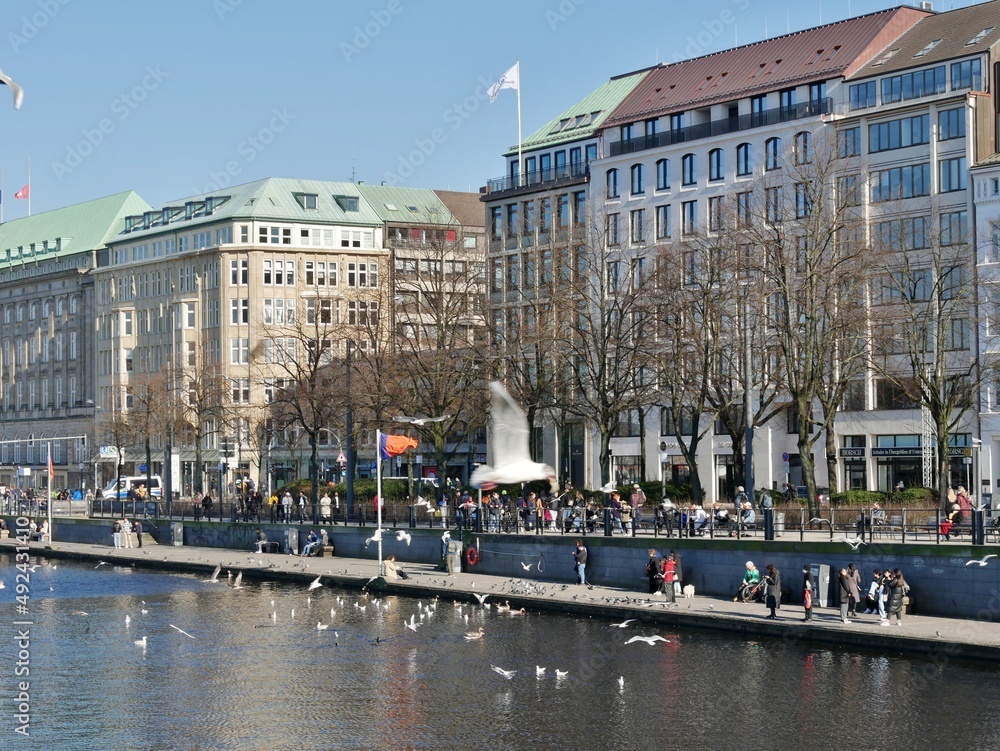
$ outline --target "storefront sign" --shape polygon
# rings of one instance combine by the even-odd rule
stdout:
[[[864,458],[866,455],[866,447],[841,447],[838,451],[840,457],[849,457]]]

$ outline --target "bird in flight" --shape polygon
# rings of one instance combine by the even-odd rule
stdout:
[[[0,83],[4,84],[11,88],[13,96],[14,108],[16,109],[20,109],[23,99],[23,89],[6,74],[0,71]]]
[[[475,598],[477,599],[480,605],[484,607],[487,598],[490,595],[486,594],[480,595],[476,593],[473,593]]]
[[[470,478],[470,485],[488,490],[502,484],[514,484],[536,480],[548,480],[553,492],[559,488],[555,471],[551,466],[531,460],[529,452],[529,431],[526,416],[501,383],[495,381],[490,383],[491,397],[492,437],[494,452],[494,466],[480,465]]]
[[[311,582],[308,588],[309,591],[322,587],[322,585],[320,581],[321,577],[319,575],[315,580]]]
[[[235,580],[231,588],[235,590],[242,589],[241,583],[242,579],[242,570],[237,575]]]
[[[517,671],[515,670],[506,670],[501,668],[497,666],[491,666],[494,672],[496,672],[506,679],[510,680],[516,675]]]
[[[965,565],[968,566],[976,564],[981,567],[987,566],[989,559],[998,557],[996,554],[990,554],[985,556],[981,559],[968,561]]]
[[[616,492],[617,488],[613,480],[610,481],[601,488],[602,493],[608,494]]]
[[[625,644],[628,644],[636,642],[644,642],[649,645],[653,645],[657,642],[663,642],[670,643],[668,639],[658,635],[651,636],[635,636],[628,640]]]
[[[218,577],[221,572],[221,565],[218,565],[214,570],[212,576],[208,579],[203,581],[206,583],[218,583]]]
[[[393,417],[393,420],[397,422],[413,424],[419,426],[423,426],[429,423],[443,422],[449,419],[451,419],[452,415],[444,415],[436,417],[427,417],[421,418],[415,417],[411,417],[404,415],[398,415]]]
[[[382,536],[382,532],[381,528],[378,528],[373,535],[365,540],[365,547],[367,548],[369,544],[373,542],[377,542],[381,541]]]
[[[196,638],[187,632],[172,624],[169,624],[171,628],[172,628],[184,635],[192,639]]]
[[[835,538],[831,541],[838,542],[843,542],[847,544],[854,550],[857,551],[860,545],[867,545],[867,543],[859,537],[851,538],[843,537]]]
[[[610,624],[614,627],[622,628],[626,628],[629,624],[635,621],[637,619],[628,619],[620,623]]]
[[[526,564],[523,562],[521,562],[521,566],[523,570],[528,571],[529,571],[533,568],[534,564]]]
[[[403,530],[398,530],[396,534],[396,539],[399,541],[405,541],[408,547],[411,542],[411,534]]]

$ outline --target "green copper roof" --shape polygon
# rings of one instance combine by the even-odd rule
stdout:
[[[370,226],[382,225],[382,219],[354,183],[282,178],[268,178],[176,200],[151,211],[148,228],[143,225],[146,219],[141,212],[129,219],[133,228],[127,232],[123,223],[117,241],[127,241],[168,231],[173,232],[225,220],[254,220]]]
[[[457,220],[433,190],[391,186],[359,184],[358,188],[384,222],[430,224],[449,226],[458,224]]]
[[[522,144],[522,150],[527,151],[581,140],[595,135],[604,121],[647,75],[650,70],[644,70],[635,73],[612,79],[526,138]],[[504,156],[510,156],[518,154],[516,144]]]
[[[149,205],[132,190],[14,220],[0,224],[0,267],[29,258],[53,258],[103,248],[109,240],[121,230],[125,215],[140,213],[149,209]],[[33,256],[31,249],[32,243],[35,247]]]

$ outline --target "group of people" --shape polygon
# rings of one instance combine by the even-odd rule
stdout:
[[[133,535],[134,533],[138,548],[142,548],[142,526],[141,521],[137,518],[131,521],[125,517],[119,519],[115,519],[112,524],[112,532],[113,544],[116,549],[137,547],[133,545]]]
[[[661,557],[655,549],[649,549],[649,559],[646,565],[646,572],[649,582],[649,594],[655,594],[660,593],[666,596],[668,602],[675,602],[677,597],[681,596],[682,575],[680,555],[673,549],[665,556]]]
[[[756,599],[764,602],[769,611],[768,619],[777,619],[776,610],[780,608],[781,594],[781,577],[780,572],[775,565],[769,564],[766,568],[766,573],[762,579],[760,572],[752,561],[746,561],[744,574],[733,600],[735,602],[741,599]],[[807,609],[806,614],[808,620],[811,612]],[[807,601],[807,608],[811,607],[811,603]],[[755,597],[748,597],[752,593]]]

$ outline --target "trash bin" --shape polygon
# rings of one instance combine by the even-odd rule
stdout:
[[[811,563],[810,570],[813,578],[814,586],[814,607],[827,607],[831,605],[831,595],[830,566],[826,564]]]
[[[170,525],[170,538],[172,546],[183,546],[183,523],[173,522]]]
[[[775,522],[774,526],[775,536],[782,536],[785,531],[785,512],[777,512],[775,515]]]
[[[458,540],[449,540],[447,544],[446,561],[446,569],[449,575],[462,572],[462,567],[463,543]]]

